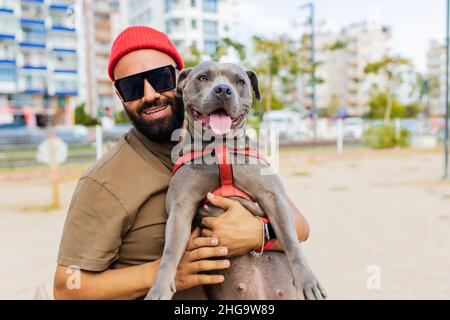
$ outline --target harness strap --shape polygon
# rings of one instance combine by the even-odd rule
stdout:
[[[234,193],[233,174],[229,156],[228,150],[225,144],[221,144],[215,148],[215,154],[218,161],[220,177],[221,185],[220,189],[222,197],[230,197],[235,195]]]

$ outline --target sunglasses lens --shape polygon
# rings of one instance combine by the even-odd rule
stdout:
[[[116,85],[118,90],[122,97],[122,99],[126,102],[137,99],[141,98],[144,94],[143,89],[143,79],[141,75],[135,75],[137,76],[132,76],[121,80],[117,80]]]
[[[175,88],[175,69],[171,66],[167,66],[149,72],[147,76],[148,81],[157,92],[163,92],[171,90]]]

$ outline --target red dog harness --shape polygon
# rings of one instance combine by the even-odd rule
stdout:
[[[234,149],[230,151],[225,144],[221,144],[213,148],[206,148],[201,151],[193,151],[179,158],[174,165],[172,173],[175,174],[180,167],[187,163],[192,163],[196,159],[211,155],[214,150],[216,157],[219,169],[220,181],[220,186],[213,191],[212,194],[228,198],[235,196],[243,198],[248,200],[254,202],[252,198],[234,185],[233,176],[232,165],[230,161],[230,153],[237,155],[238,154],[257,158],[267,163],[269,162],[257,151],[249,148],[241,149]],[[273,246],[273,242],[270,240],[262,250],[268,250]],[[262,218],[265,223],[269,222],[267,218]],[[205,198],[204,203],[208,202],[208,198]]]

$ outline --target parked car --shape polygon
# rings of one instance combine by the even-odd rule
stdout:
[[[364,127],[364,122],[362,118],[356,117],[348,117],[343,120],[343,133],[344,137],[349,138],[357,138],[357,139],[361,138],[363,133]]]
[[[89,138],[89,133],[88,128],[82,125],[59,125],[54,127],[54,131],[55,135],[61,139],[70,146],[79,146],[86,145],[90,143]]]
[[[13,149],[18,147],[25,148],[32,148],[36,147],[45,140],[47,139],[48,133],[46,129],[36,128],[28,128],[24,126],[18,126],[16,127],[8,127],[0,129],[0,148],[5,149]],[[53,127],[55,135],[61,139],[70,146],[80,146],[89,144],[89,138],[88,140],[89,133],[87,127],[80,125],[71,126],[63,125]]]
[[[290,110],[277,110],[264,114],[263,120],[260,126],[260,129],[264,129],[277,130],[279,134],[279,139],[293,140],[297,140],[308,139],[313,137],[313,132],[307,128],[305,119],[303,121],[301,114],[298,112]]]
[[[33,148],[37,146],[41,143],[46,139],[47,135],[44,131],[38,128],[28,128],[24,126],[17,126],[15,127],[8,127],[0,129],[0,149],[5,150],[16,149],[17,147],[24,148]]]
[[[120,124],[115,124],[113,128],[107,130],[103,130],[102,132],[103,136],[103,140],[104,142],[108,142],[113,141],[111,142],[117,141],[124,135],[132,128],[132,124],[130,123],[118,123]]]
[[[423,131],[422,127],[417,119],[401,119],[400,122],[400,127],[408,131],[413,135],[417,135],[422,133]]]

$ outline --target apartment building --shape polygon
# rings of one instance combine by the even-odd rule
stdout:
[[[80,46],[82,49],[80,53],[80,102],[85,102],[85,111],[89,114],[94,117],[98,116],[106,107],[110,107],[114,105],[113,97],[114,93],[113,85],[107,73],[107,69],[114,32],[113,16],[115,12],[114,2],[107,0],[82,0],[80,4],[80,30],[82,42]]]
[[[445,115],[445,102],[446,64],[446,50],[445,45],[441,44],[436,41],[432,41],[427,51],[427,68],[428,78],[436,82],[436,88],[430,88],[433,92],[430,96],[430,104],[432,108],[432,114],[441,115]]]
[[[146,25],[154,28],[166,33],[181,52],[186,52],[188,48],[193,45],[202,52],[208,55],[213,55],[220,40],[231,35],[232,29],[234,24],[233,13],[236,8],[237,0],[155,0],[151,1],[143,0],[118,0],[122,16],[127,16],[126,25]]]
[[[78,35],[76,31],[74,13],[75,0],[1,0],[0,5],[0,108],[12,110],[25,110],[29,114],[42,113],[55,114],[57,123],[71,123],[71,109],[73,105],[73,97],[78,96],[78,58],[77,53]]]
[[[389,30],[385,27],[372,23],[363,22],[350,25],[337,32],[320,30],[316,38],[316,60],[320,65],[317,70],[317,74],[324,82],[317,85],[316,94],[316,102],[317,108],[327,108],[336,103],[341,108],[345,108],[348,114],[360,117],[367,109],[368,95],[373,83],[381,87],[385,87],[385,81],[382,75],[365,74],[364,69],[367,64],[382,59],[387,53],[387,42],[389,38]],[[310,97],[310,88],[306,88],[305,93],[306,98]]]

